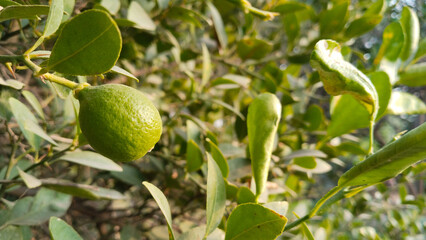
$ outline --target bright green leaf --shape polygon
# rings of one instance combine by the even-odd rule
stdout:
[[[293,159],[293,164],[295,164],[303,168],[308,169],[313,169],[317,166],[317,162],[316,162],[314,157],[298,157]]]
[[[171,240],[175,239],[172,227],[172,220],[170,208],[167,199],[160,189],[159,189],[154,185],[148,182],[144,181],[143,184],[149,191],[157,203],[162,212],[166,219],[168,226],[169,235],[169,239]]]
[[[256,202],[256,198],[255,194],[247,187],[243,186],[239,188],[238,187],[237,198],[237,202],[238,204],[249,203],[254,203]]]
[[[49,6],[41,5],[11,5],[7,7],[6,7],[0,11],[0,22],[12,19],[33,19],[40,15],[47,15],[49,12]]]
[[[83,240],[75,230],[69,225],[64,221],[62,219],[55,217],[51,217],[49,221],[49,229],[52,240]]]
[[[367,8],[363,16],[374,15],[383,15],[384,11],[386,10],[387,4],[385,0],[376,0],[373,4],[369,5],[368,10]]]
[[[208,165],[207,188],[207,195],[206,218],[207,220],[206,225],[206,229],[205,236],[207,236],[215,230],[219,224],[224,214],[225,210],[226,193],[225,184],[221,170],[211,155],[207,153]]]
[[[224,178],[227,178],[229,173],[229,168],[228,163],[220,149],[217,146],[214,142],[209,139],[205,140],[209,143],[210,151],[211,155],[216,162],[219,167]]]
[[[426,114],[426,105],[422,100],[415,96],[409,93],[404,92],[394,91],[392,94],[387,110],[387,113],[396,115],[403,114]]]
[[[203,155],[201,150],[194,140],[193,141],[192,139],[187,142],[187,163],[186,168],[188,172],[191,172],[196,171],[201,168],[202,165],[204,160],[203,159]]]
[[[374,61],[374,64],[379,64],[383,57],[392,62],[395,62],[398,58],[401,52],[402,48],[404,44],[404,35],[402,25],[398,22],[393,22],[386,27],[383,33],[381,46],[378,52]]]
[[[348,7],[349,5],[347,1],[343,1],[342,3],[336,4],[330,9],[321,13],[320,18],[320,30],[321,36],[332,36],[332,35],[341,31],[345,25],[348,17]]]
[[[121,48],[121,37],[119,29],[113,19],[105,12],[97,10],[88,10],[72,18],[63,28],[60,35],[53,48],[47,68],[62,73],[72,75],[95,75],[104,73],[110,70],[115,64],[119,56]]]
[[[272,240],[277,238],[282,232],[287,222],[286,218],[267,208],[257,204],[249,203],[238,205],[233,211],[232,211],[227,223],[225,240],[256,240],[260,239],[265,240]]]
[[[1,0],[0,2],[0,6],[4,7],[11,6],[21,5],[21,4],[15,1],[11,0]]]
[[[394,177],[399,174],[407,168],[419,161],[426,159],[426,123],[423,124],[407,133],[395,141],[385,146],[375,153],[343,174],[339,180],[338,185],[339,187],[366,185],[378,183]]]
[[[401,16],[400,22],[404,33],[405,39],[403,48],[400,56],[403,61],[410,60],[412,56],[416,53],[420,37],[420,26],[418,18],[414,10],[406,6],[403,10]]]
[[[319,106],[315,104],[311,104],[307,109],[303,117],[303,119],[307,124],[307,130],[310,131],[314,131],[318,129],[321,125],[324,119],[324,116],[323,109]]]

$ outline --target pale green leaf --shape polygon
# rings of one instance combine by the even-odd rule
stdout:
[[[64,9],[64,0],[52,0],[50,5],[49,12],[46,22],[45,27],[43,34],[43,37],[47,37],[55,33],[59,27],[61,23],[63,15]]]
[[[117,171],[121,172],[123,170],[122,167],[117,164],[113,161],[97,153],[89,151],[82,151],[80,152],[77,151],[73,152],[69,152],[64,155],[59,159],[79,164],[103,170],[112,171]]]
[[[394,91],[392,94],[388,107],[387,112],[389,114],[399,115],[400,114],[426,114],[426,105],[422,100],[415,96],[409,93],[404,92]]]
[[[212,73],[212,68],[209,50],[205,44],[202,44],[202,57],[203,61],[202,76],[201,88],[203,88],[209,81],[211,77]]]
[[[25,85],[25,84],[19,81],[11,79],[6,80],[6,81],[1,78],[0,79],[0,85],[12,88],[17,90],[21,90]]]
[[[171,240],[175,239],[172,227],[172,220],[170,207],[166,197],[156,186],[148,182],[144,181],[143,184],[149,191],[157,203],[159,207],[166,219],[168,226],[169,235],[169,239]]]
[[[118,10],[119,11],[121,3],[120,4],[120,0],[101,0],[100,4],[106,9],[113,15],[117,14]]]
[[[22,93],[27,101],[28,101],[33,108],[35,110],[39,117],[45,120],[44,114],[40,103],[37,98],[36,98],[32,92],[25,90],[21,92]]]
[[[142,7],[137,1],[132,1],[129,6],[128,11],[127,19],[135,23],[134,27],[137,28],[149,31],[154,31],[156,30],[156,26],[155,24],[146,12]]]
[[[405,39],[403,48],[400,56],[403,61],[410,60],[412,56],[416,55],[416,50],[417,50],[420,37],[420,26],[418,18],[414,10],[406,6],[403,10],[401,16],[400,22],[404,33]]]
[[[19,175],[23,180],[26,186],[31,189],[32,188],[36,188],[42,185],[42,182],[38,179],[31,175],[23,171],[18,167],[17,167]]]
[[[52,240],[83,240],[79,234],[69,225],[66,222],[59,218],[55,217],[51,217],[49,221],[49,229]]]
[[[0,22],[5,21],[11,19],[32,19],[36,18],[41,15],[47,15],[49,12],[49,6],[41,5],[11,5],[7,7],[6,7],[0,11]]]
[[[111,71],[115,73],[117,73],[132,79],[138,82],[139,82],[139,79],[129,72],[124,69],[117,66],[113,66],[115,67],[112,67]]]
[[[207,220],[206,225],[206,229],[205,236],[207,236],[215,230],[220,223],[225,211],[226,191],[225,184],[221,170],[211,155],[207,153],[208,165],[207,188],[207,195],[206,218]]]
[[[228,38],[226,33],[223,21],[221,16],[219,12],[215,6],[209,1],[207,1],[207,5],[211,15],[219,42],[222,49],[226,49],[227,47],[228,42]]]

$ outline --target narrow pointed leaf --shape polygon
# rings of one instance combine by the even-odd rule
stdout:
[[[209,51],[206,45],[204,44],[202,44],[202,57],[203,61],[202,76],[202,80],[201,87],[203,88],[209,81],[211,77],[212,73],[212,69],[210,55]]]
[[[407,133],[395,141],[387,145],[357,165],[353,167],[341,176],[338,183],[340,187],[364,185],[378,183],[394,177],[399,174],[407,168],[419,161],[426,159],[426,123],[423,124]]]
[[[122,75],[132,79],[138,82],[139,82],[139,79],[129,72],[124,69],[117,66],[113,66],[115,67],[112,67],[111,71]]]
[[[208,142],[210,147],[210,151],[211,155],[216,162],[220,169],[224,178],[227,178],[229,173],[229,168],[228,163],[223,154],[216,144],[212,141],[209,139],[207,139],[207,143]]]
[[[151,31],[155,31],[156,27],[155,23],[152,20],[146,12],[138,2],[139,1],[132,1],[128,9],[128,14],[127,19],[135,23],[134,27],[145,30]]]
[[[282,233],[287,222],[287,218],[269,209],[258,204],[250,203],[246,203],[238,206],[233,210],[228,220],[226,230],[225,240],[256,240],[260,239],[265,240],[272,240],[277,238]]]
[[[117,164],[113,161],[97,153],[89,151],[83,151],[79,152],[71,152],[67,153],[59,159],[63,160],[95,168],[103,170],[112,171],[119,171],[119,172],[123,170],[122,167]]]
[[[402,28],[404,32],[405,39],[403,48],[400,56],[403,61],[408,60],[415,54],[417,49],[420,37],[420,26],[418,18],[414,10],[406,6],[403,10],[400,21]]]
[[[42,182],[38,179],[31,175],[23,171],[18,167],[17,166],[18,172],[20,176],[23,180],[26,186],[31,189],[31,188],[35,188],[41,186],[42,184]]]
[[[55,217],[51,217],[49,221],[49,229],[52,240],[83,240],[79,234],[69,225],[66,222],[59,218]]]
[[[11,5],[7,7],[6,7],[0,11],[0,22],[12,19],[32,19],[37,18],[37,16],[43,15],[47,15],[49,12],[49,6],[41,5]]]
[[[201,168],[202,165],[204,160],[203,159],[203,154],[201,150],[194,140],[193,141],[192,139],[187,142],[187,163],[186,168],[188,172],[191,172],[196,171]]]
[[[208,165],[207,190],[207,203],[206,212],[207,218],[205,236],[207,236],[215,230],[220,223],[224,214],[225,210],[226,192],[225,183],[220,169],[216,162],[211,155],[207,153]]]
[[[227,47],[228,40],[223,21],[221,16],[219,12],[215,6],[209,1],[207,1],[207,5],[209,10],[211,14],[215,29],[219,40],[220,46],[224,49],[228,48]]]
[[[43,33],[43,37],[47,37],[55,33],[59,27],[61,23],[63,15],[64,9],[64,0],[52,0],[51,3],[47,20],[46,21],[45,28]]]
[[[148,182],[144,181],[142,184],[147,188],[157,203],[162,212],[166,219],[168,226],[169,235],[169,239],[171,240],[175,239],[172,227],[172,220],[170,208],[169,204],[166,197],[165,196],[156,186]]]
[[[40,117],[44,120],[45,120],[44,114],[40,103],[37,98],[36,98],[32,92],[26,90],[25,89],[22,93],[26,99],[30,104],[39,116]]]

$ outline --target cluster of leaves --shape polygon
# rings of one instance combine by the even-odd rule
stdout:
[[[426,124],[422,125],[401,137],[399,132],[425,121],[423,116],[414,118],[408,115],[426,114],[423,90],[412,94],[400,90],[425,86],[426,66],[422,60],[426,54],[426,41],[420,37],[420,23],[414,9],[404,6],[400,16],[385,27],[380,46],[370,61],[357,46],[360,36],[370,33],[395,6],[387,6],[386,1],[315,1],[309,4],[302,1],[249,1],[244,0],[186,1],[128,1],[112,0],[90,1],[58,0],[35,2],[2,0],[0,15],[2,29],[0,62],[4,64],[0,85],[0,150],[1,184],[0,236],[6,239],[41,239],[48,234],[54,239],[128,239],[293,239],[304,236],[310,239],[359,239],[391,239],[422,235],[424,230],[419,219],[424,205],[422,174],[425,162],[412,165],[426,158]],[[79,105],[70,90],[85,82],[95,85],[114,82],[130,85],[146,93],[158,108],[163,119],[163,137],[148,155],[132,163],[118,164],[92,151],[80,131],[77,118]],[[277,96],[282,107],[282,115],[277,129],[265,191],[257,197],[250,156],[247,119],[248,109],[253,99],[262,92],[270,92]],[[349,81],[356,81],[358,74],[367,75],[377,93],[374,102],[377,111],[374,146],[377,152],[366,157],[369,139],[364,128],[371,125],[371,110],[359,96],[343,90],[331,99],[322,89],[325,73],[308,63],[320,39],[333,39],[338,46],[341,66],[357,66],[349,74],[344,67],[333,69],[334,73]],[[371,226],[355,217],[362,213],[367,213]],[[321,213],[325,216],[305,221]],[[357,194],[371,185],[378,186]],[[395,204],[395,190],[400,193]],[[403,172],[397,181],[393,178]]]

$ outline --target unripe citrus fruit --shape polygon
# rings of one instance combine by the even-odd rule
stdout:
[[[80,102],[80,108],[79,119],[81,130],[91,146],[99,153],[115,161],[130,161],[135,160],[143,156],[154,147],[160,138],[162,131],[162,122],[158,111],[150,100],[141,92],[133,88],[124,85],[114,84],[108,84],[106,85],[84,87],[82,90],[76,91],[76,97]]]

